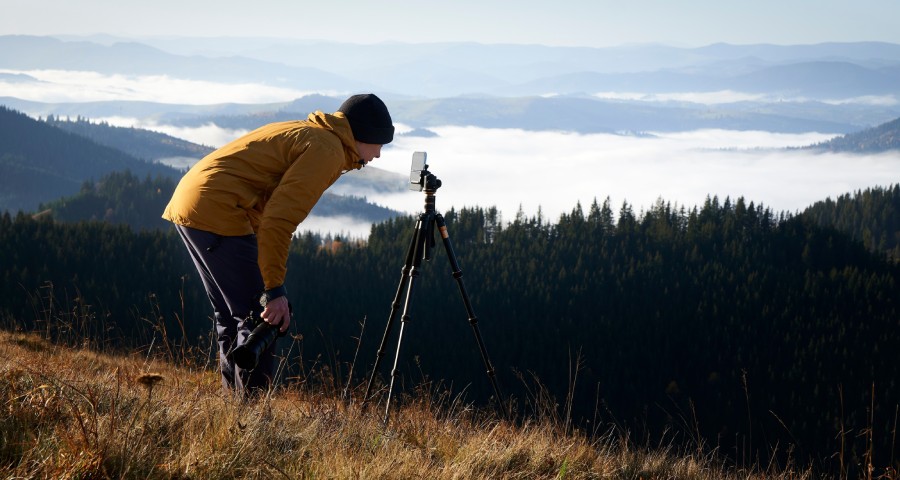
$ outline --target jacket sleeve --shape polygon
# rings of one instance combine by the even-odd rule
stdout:
[[[283,285],[286,272],[286,263],[292,236],[297,227],[307,216],[327,188],[339,177],[345,160],[342,149],[326,142],[313,142],[302,152],[287,170],[266,204],[260,220],[257,236],[259,248],[258,261],[266,289],[270,289]]]

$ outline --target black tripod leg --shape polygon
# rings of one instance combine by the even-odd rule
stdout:
[[[419,276],[421,263],[426,256],[429,240],[434,241],[428,236],[434,231],[431,227],[434,221],[434,213],[426,213],[421,215],[417,230],[415,247],[413,251],[412,265],[409,272],[406,293],[398,336],[394,363],[391,372],[391,379],[387,395],[383,423],[387,425],[389,418],[392,393],[399,370],[399,360],[404,330],[410,319],[409,311],[416,278]]]
[[[386,400],[384,417],[383,421],[385,425],[388,423],[390,411],[392,393],[396,379],[399,373],[399,363],[400,353],[404,330],[410,319],[409,308],[412,296],[414,283],[419,274],[418,261],[411,270],[406,291],[406,298],[400,325],[394,362],[391,372],[391,378]]]
[[[386,351],[386,347],[395,318],[400,306],[400,301],[406,285],[418,251],[418,247],[423,230],[422,225],[423,219],[421,215],[417,222],[407,253],[401,276],[394,299],[393,300],[387,324],[380,344],[376,355],[376,359],[368,382],[362,404],[364,409],[370,399],[371,390],[381,362]]]
[[[500,391],[496,377],[494,368],[491,363],[478,326],[478,321],[472,306],[464,283],[462,277],[462,272],[457,261],[445,222],[441,214],[436,214],[435,218],[452,270],[453,277],[456,281],[468,315],[468,319],[471,326],[489,378],[495,394],[497,402],[497,409],[501,418],[508,418],[508,414],[504,399]]]

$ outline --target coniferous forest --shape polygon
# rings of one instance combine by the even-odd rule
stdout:
[[[579,205],[556,221],[520,214],[509,222],[492,207],[445,211],[448,227],[484,340],[503,392],[520,413],[537,412],[537,402],[555,401],[560,418],[588,432],[624,431],[638,444],[656,444],[660,439],[699,444],[741,462],[799,459],[835,469],[838,456],[850,464],[871,457],[876,465],[897,467],[896,429],[900,399],[899,266],[897,262],[897,223],[900,186],[868,190],[819,203],[799,215],[777,213],[745,199],[713,198],[693,208],[673,206],[661,199],[645,213],[595,200],[587,209]],[[139,228],[105,222],[65,222],[21,214],[0,217],[3,324],[6,328],[49,329],[47,318],[63,318],[98,342],[142,351],[180,343],[209,347],[211,326],[209,302],[179,239],[170,228]],[[289,365],[282,381],[299,381],[312,367],[331,369],[337,382],[345,380],[353,366],[354,383],[363,381],[371,369],[398,284],[415,219],[403,216],[374,225],[368,242],[328,242],[310,233],[294,239],[286,284],[295,310],[294,337],[281,340],[282,354]],[[440,239],[418,278],[400,354],[401,390],[408,391],[425,384],[446,388],[477,404],[488,404],[492,392]],[[391,344],[379,378],[387,381],[395,347]],[[147,179],[145,188],[159,188]]]

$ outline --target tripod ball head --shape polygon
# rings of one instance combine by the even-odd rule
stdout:
[[[437,178],[434,174],[428,172],[425,177],[424,184],[424,190],[427,192],[433,192],[440,188],[442,184],[441,180]]]

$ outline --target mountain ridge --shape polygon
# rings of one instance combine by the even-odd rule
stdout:
[[[307,78],[307,88],[318,88],[359,89],[366,84],[310,67],[295,67],[236,56],[210,58],[197,55],[191,56],[174,55],[136,41],[120,42],[107,46],[86,42],[66,42],[50,37],[12,35],[0,37],[0,67],[19,70],[50,69],[92,71],[109,74],[151,75],[166,74],[191,79],[217,81],[226,81],[230,78],[235,79],[235,72],[240,72],[240,81],[253,81],[272,82],[272,79],[289,78],[295,82]],[[277,86],[285,81],[274,81]]]
[[[112,126],[105,122],[93,122],[83,117],[78,117],[74,120],[68,119],[64,120],[59,117],[49,116],[45,121],[48,125],[91,139],[97,143],[118,149],[138,158],[150,161],[157,161],[171,157],[191,157],[198,159],[212,152],[214,147],[198,145],[185,140],[161,133],[138,128]]]
[[[842,62],[859,66],[861,75],[874,78],[884,75],[875,68],[900,66],[900,45],[875,42],[837,43],[791,46],[719,44],[696,48],[683,48],[653,45],[598,48],[464,43],[405,44],[401,43],[363,45],[323,42],[275,41],[257,42],[257,47],[240,46],[231,41],[215,50],[221,56],[211,56],[210,50],[155,40],[121,39],[103,44],[85,40],[64,40],[54,37],[0,35],[0,68],[15,70],[44,69],[66,69],[137,75],[162,74],[216,81],[256,82],[308,90],[349,92],[369,89],[401,96],[441,97],[480,93],[507,96],[511,93],[538,95],[548,92],[526,89],[533,82],[552,83],[554,77],[588,72],[603,73],[622,83],[635,74],[655,72],[661,79],[652,84],[650,93],[665,92],[670,84],[666,75],[694,71],[697,76],[686,88],[701,88],[713,72],[708,68],[724,61],[742,65],[744,73],[793,63]],[[790,89],[815,98],[821,93],[796,83]],[[849,91],[855,84],[845,79],[838,86]],[[207,41],[187,38],[181,42],[208,45]],[[734,88],[726,79],[721,79],[723,88]],[[890,91],[900,95],[899,84]],[[863,78],[863,84],[875,81]]]
[[[625,131],[681,131],[706,128],[715,128],[793,133],[814,131],[843,134],[860,130],[896,117],[899,113],[890,108],[869,107],[863,111],[855,105],[833,106],[817,103],[799,104],[738,103],[708,106],[686,102],[655,102],[609,99],[586,95],[544,97],[535,96],[514,98],[492,97],[460,97],[433,99],[407,99],[384,97],[391,103],[391,114],[395,121],[417,128],[452,125],[488,128],[518,128],[535,131],[544,130],[586,133],[613,133]],[[211,123],[226,129],[251,129],[268,122],[305,118],[311,108],[336,110],[343,98],[329,96],[311,95],[285,102],[264,104],[224,104],[193,107],[188,105],[153,104],[146,102],[120,101],[77,103],[45,103],[0,97],[0,103],[35,116],[83,116],[98,119],[119,115],[150,119],[161,124],[196,128]]]
[[[895,150],[900,150],[900,118],[896,119],[874,127],[840,136],[826,142],[807,147],[814,149],[834,152],[877,153]]]
[[[243,86],[234,93],[236,102],[200,105],[175,104],[29,101],[7,96],[0,101],[35,116],[133,117],[163,123],[233,122],[232,117],[282,110],[293,102],[317,107],[334,109],[350,92],[375,91],[391,105],[395,120],[419,129],[440,124],[585,132],[668,131],[714,128],[787,132],[810,131],[841,134],[864,129],[900,116],[900,45],[870,42],[783,46],[715,44],[694,49],[652,45],[599,48],[465,43],[391,44],[358,45],[333,42],[305,42],[282,39],[240,41],[183,38],[179,40],[113,38],[65,40],[53,37],[0,36],[0,84],[10,85],[9,92],[25,96],[23,88],[68,87],[65,81],[33,74],[31,69],[96,70],[137,79],[152,75],[272,88],[274,102],[240,102]],[[140,98],[154,98],[152,88],[144,85]],[[99,90],[90,98],[106,98]]]
[[[119,150],[96,143],[88,139],[27,117],[25,114],[0,106],[0,169],[3,173],[0,178],[3,193],[0,197],[0,210],[33,210],[40,202],[77,192],[83,181],[117,170],[130,170],[139,175],[161,176],[174,178],[180,176],[177,171],[167,166],[144,161]]]

